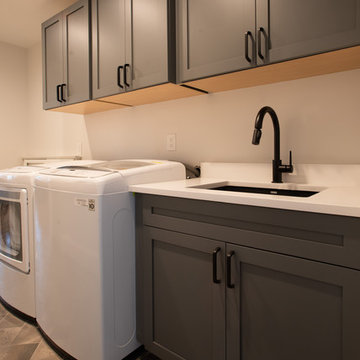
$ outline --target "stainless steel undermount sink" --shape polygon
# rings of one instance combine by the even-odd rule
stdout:
[[[216,183],[197,186],[193,187],[194,188],[204,189],[211,190],[234,192],[249,193],[259,194],[276,195],[285,196],[304,197],[304,198],[312,196],[320,192],[323,188],[294,188],[294,185],[286,187],[269,187],[244,185],[223,182],[221,183]]]

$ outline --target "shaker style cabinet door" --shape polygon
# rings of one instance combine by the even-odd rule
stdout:
[[[97,98],[123,92],[125,91],[125,85],[123,79],[125,60],[126,23],[125,22],[126,15],[125,0],[92,0],[92,41],[93,77],[92,81],[93,89],[93,98]]]
[[[247,68],[255,64],[255,0],[178,0],[177,5],[177,56],[178,64],[177,73],[178,81],[182,82]]]
[[[85,101],[91,99],[90,78],[90,67],[89,9],[87,0],[81,0],[42,24],[43,78],[43,105],[44,109],[48,109]]]
[[[130,89],[137,89],[168,82],[169,81],[168,70],[168,58],[170,55],[168,45],[168,32],[171,31],[171,13],[168,14],[171,1],[165,0],[132,0],[132,12],[131,16],[132,30],[131,36],[132,52],[131,81]],[[131,63],[131,59],[128,54],[127,50],[127,63]]]
[[[257,20],[257,64],[280,61],[319,53],[360,44],[360,0],[287,0],[256,0]],[[268,53],[266,48],[268,45]]]
[[[332,360],[352,360],[360,358],[360,345],[358,338],[360,331],[360,287],[360,272],[350,269],[245,247],[227,244],[227,286],[226,290],[227,306],[227,360],[317,360],[321,359]]]
[[[90,85],[90,49],[89,26],[89,13],[88,0],[84,0],[76,3],[63,12],[64,24],[64,51],[65,79],[65,86],[63,90],[66,102],[64,105],[76,103],[89,100],[91,96]]]
[[[64,83],[63,54],[63,30],[62,15],[60,14],[53,17],[44,23],[42,25],[42,46],[43,68],[43,108],[46,109],[57,107],[61,105],[60,98],[60,85]]]
[[[93,68],[93,98],[99,98],[166,82],[168,81],[168,0],[92,0]]]
[[[225,318],[224,251],[225,247],[223,243],[207,239],[170,231],[149,227],[144,227],[142,242],[144,279],[143,295],[144,299],[144,344],[147,349],[164,360],[197,360],[201,359],[214,360],[225,360]]]

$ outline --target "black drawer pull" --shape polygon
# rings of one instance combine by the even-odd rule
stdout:
[[[219,284],[221,282],[220,279],[217,278],[217,255],[220,251],[221,249],[222,248],[218,247],[213,251],[212,257],[213,265],[213,283]]]
[[[124,84],[128,87],[130,87],[130,85],[131,84],[127,83],[127,68],[131,67],[130,66],[129,64],[125,64],[124,67]]]
[[[249,37],[252,37],[252,35],[251,31],[247,31],[245,34],[245,56],[246,60],[250,63],[252,63],[252,59],[249,56],[249,48],[248,50],[249,44]]]
[[[64,88],[66,85],[67,84],[62,84],[60,85],[61,91],[61,98],[62,102],[66,102],[66,100],[64,96]]]
[[[258,30],[258,55],[260,58],[260,59],[264,60],[265,57],[264,56],[262,53],[262,45],[261,41],[262,35],[264,36],[265,44],[265,51],[267,51],[266,46],[267,48],[266,40],[266,36],[265,29],[262,27],[261,26]]]
[[[62,101],[60,97],[60,89],[61,85],[57,85],[56,88],[57,101],[59,102],[63,102]]]
[[[123,68],[122,64],[121,66],[118,66],[117,71],[117,84],[120,88],[124,88],[122,84],[121,83],[121,69],[123,69]]]
[[[226,262],[227,266],[227,287],[229,288],[233,288],[236,286],[232,283],[231,276],[231,259],[234,254],[235,254],[234,251],[231,251],[231,252],[227,254]]]

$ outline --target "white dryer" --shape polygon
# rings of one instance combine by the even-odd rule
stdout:
[[[78,161],[65,161],[36,166],[18,166],[13,168],[5,169],[0,171],[0,296],[3,301],[14,309],[27,316],[34,319],[36,317],[35,304],[35,290],[34,251],[33,222],[33,179],[35,174],[48,168],[54,168],[71,164],[79,166],[84,166],[98,163],[101,161],[85,160]]]
[[[36,293],[37,321],[43,332],[59,347],[77,360],[121,360],[140,345],[136,339],[135,298],[135,242],[134,195],[128,192],[128,185],[133,183],[167,181],[185,179],[185,169],[183,165],[175,162],[147,160],[127,160],[104,163],[91,168],[68,168],[44,171],[35,177],[36,268]]]

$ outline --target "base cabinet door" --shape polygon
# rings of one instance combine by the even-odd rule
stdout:
[[[259,65],[269,62],[275,62],[314,54],[356,45],[360,44],[360,0],[319,0],[315,1],[309,0],[256,0],[257,6],[257,61]],[[266,53],[266,44],[268,49]]]
[[[225,309],[224,256],[225,245],[220,242],[198,237],[150,227],[145,227],[143,233],[144,301],[144,344],[147,349],[164,360],[198,360],[202,359],[211,360],[225,360]]]
[[[350,269],[240,246],[226,244],[227,280],[226,294],[227,302],[227,360],[317,360],[321,359],[332,360],[352,360],[360,358],[360,344],[359,340],[360,326],[360,272]]]

